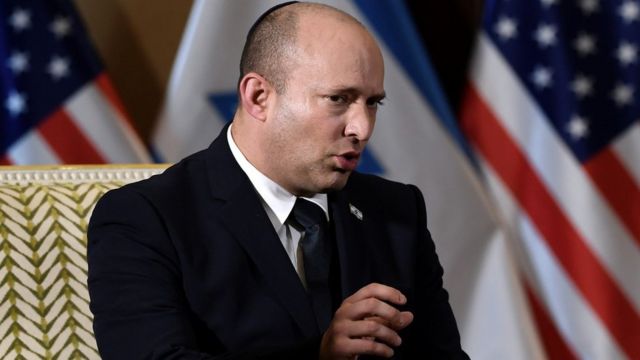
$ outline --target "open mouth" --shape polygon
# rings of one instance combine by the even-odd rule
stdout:
[[[360,154],[355,152],[349,152],[344,154],[340,156],[342,156],[349,160],[358,160],[360,156]]]
[[[354,170],[357,167],[360,156],[360,153],[353,151],[351,152],[347,152],[336,156],[338,163],[338,167],[343,170],[350,171]]]

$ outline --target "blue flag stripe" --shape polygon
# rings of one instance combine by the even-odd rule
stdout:
[[[475,163],[472,151],[460,130],[441,89],[436,75],[432,69],[432,65],[420,38],[404,1],[381,1],[353,0],[359,9],[367,18],[377,34],[385,43],[402,66],[408,76],[422,95],[430,104],[438,118],[457,144],[471,161]]]

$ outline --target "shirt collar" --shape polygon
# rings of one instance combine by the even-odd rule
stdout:
[[[237,146],[231,133],[232,122],[227,131],[227,139],[232,153],[235,159],[241,168],[246,174],[254,187],[264,202],[274,213],[281,225],[285,223],[291,212],[296,201],[296,197],[281,186],[262,173],[249,162]],[[312,197],[306,197],[304,198],[315,203],[321,207],[329,221],[327,194],[316,194]]]

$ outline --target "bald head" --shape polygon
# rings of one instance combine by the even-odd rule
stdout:
[[[366,32],[364,26],[350,15],[340,10],[327,5],[314,3],[295,3],[278,9],[267,15],[253,28],[246,41],[240,61],[240,79],[250,72],[258,73],[267,79],[274,87],[278,93],[283,93],[286,89],[287,75],[295,64],[295,60],[298,43],[300,37],[301,23],[307,19],[322,19],[341,22],[357,26]]]

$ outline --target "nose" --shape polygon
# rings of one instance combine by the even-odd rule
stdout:
[[[372,134],[375,122],[376,115],[375,110],[365,105],[363,106],[355,106],[355,103],[348,115],[347,122],[344,131],[344,136],[351,138],[355,141],[368,141],[368,140]]]

